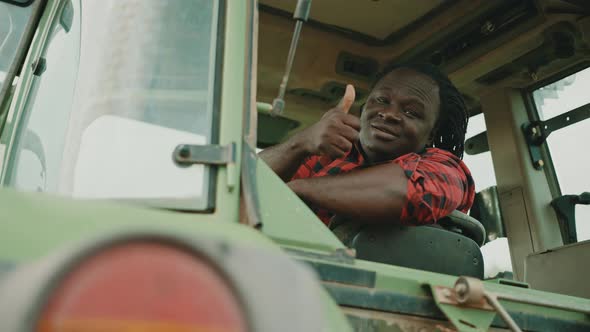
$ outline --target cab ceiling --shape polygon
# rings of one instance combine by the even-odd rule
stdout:
[[[399,0],[312,0],[310,19],[315,22],[325,25],[366,36],[370,39],[385,40],[394,36],[400,31],[447,3],[452,1],[438,0],[419,0],[420,6],[416,6],[415,1]],[[293,13],[297,0],[263,0],[259,2],[264,6],[287,13]]]
[[[284,117],[297,121],[298,126],[289,128],[289,135],[315,122],[328,110],[335,105],[342,95],[344,84],[353,84],[357,92],[357,101],[351,112],[357,114],[376,71],[391,62],[418,61],[433,62],[438,54],[443,58],[437,65],[446,72],[465,97],[472,114],[479,113],[479,96],[493,86],[525,88],[553,75],[564,68],[589,60],[590,38],[590,1],[584,2],[557,0],[364,0],[312,0],[310,19],[303,27],[287,88]],[[271,103],[279,89],[295,24],[292,16],[297,0],[259,0],[259,11],[257,101]],[[343,56],[353,56],[352,69],[363,69],[373,66],[367,75],[341,69]]]

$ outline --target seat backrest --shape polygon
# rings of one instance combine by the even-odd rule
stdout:
[[[471,239],[463,235],[449,231],[440,227],[424,226],[416,227],[384,225],[364,225],[352,239],[348,245],[356,250],[357,258],[371,261],[453,275],[473,276],[480,279],[484,277],[484,271],[483,258],[478,244]]]
[[[480,221],[485,228],[487,232],[486,242],[502,237],[506,236],[504,227],[502,214],[500,208],[498,191],[496,185],[482,190],[475,194],[474,201],[469,213],[470,216]]]
[[[471,239],[481,246],[486,243],[486,230],[482,224],[476,219],[466,214],[456,210],[452,212],[452,213],[438,221],[438,224],[447,229],[455,231],[455,230]]]

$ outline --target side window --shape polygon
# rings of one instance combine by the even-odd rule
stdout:
[[[463,160],[471,172],[475,183],[475,187],[479,197],[482,201],[472,208],[471,214],[476,210],[476,218],[483,223],[486,228],[489,242],[484,245],[481,249],[484,260],[484,274],[485,278],[501,277],[511,278],[512,266],[508,243],[504,231],[501,220],[496,220],[493,216],[497,217],[501,215],[494,211],[499,208],[497,200],[492,197],[496,190],[488,190],[483,194],[479,192],[491,187],[496,186],[496,180],[491,153],[487,145],[487,132],[484,115],[481,113],[470,117],[466,134],[466,148]],[[472,144],[480,145],[478,147],[470,146]]]
[[[559,116],[590,103],[590,95],[587,90],[590,85],[590,68],[581,71],[546,86],[539,88],[533,92],[533,98],[540,120],[555,123],[560,129],[552,132],[546,139],[560,190],[563,195],[572,194],[577,195],[590,190],[590,172],[588,171],[590,163],[590,155],[587,151],[590,140],[590,120],[580,120],[588,117],[588,109],[580,113],[559,118]],[[577,240],[581,241],[590,239],[590,205],[576,205],[576,220]]]
[[[221,52],[217,30],[222,21],[222,2],[207,0],[141,0],[141,6],[117,0],[83,2],[70,0],[59,2],[62,6],[55,19],[42,54],[44,71],[34,77],[25,105],[14,122],[13,138],[9,143],[2,184],[26,191],[39,191],[56,193],[83,199],[116,199],[142,201],[148,204],[175,208],[201,210],[212,208],[214,199],[212,180],[216,174],[203,164],[180,168],[171,156],[179,144],[200,145],[217,142],[217,85],[220,66],[216,65]]]
[[[484,152],[472,155],[469,154],[469,149],[466,149],[463,160],[464,162],[470,170],[475,183],[476,192],[480,192],[482,190],[496,185],[496,180],[492,160],[491,153],[489,150]],[[465,138],[467,139],[471,138],[486,131],[485,119],[483,113],[481,113],[470,117]]]

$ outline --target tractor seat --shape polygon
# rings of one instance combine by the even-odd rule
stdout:
[[[485,230],[479,221],[459,211],[454,211],[452,214],[438,221],[437,225],[427,226],[374,225],[348,221],[332,227],[335,234],[349,247],[354,248],[359,259],[458,276],[469,276],[482,279],[484,275],[483,257],[479,247],[485,242]]]

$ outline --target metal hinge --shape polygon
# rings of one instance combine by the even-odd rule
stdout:
[[[472,331],[487,330],[491,324],[493,316],[488,315],[495,311],[501,318],[510,330],[520,332],[521,330],[509,314],[502,305],[499,300],[558,309],[570,312],[578,312],[590,315],[590,306],[585,303],[575,303],[570,301],[565,304],[551,299],[544,299],[535,294],[523,293],[514,294],[507,292],[492,292],[488,291],[484,288],[484,284],[481,280],[469,277],[459,277],[453,287],[448,287],[436,285],[431,285],[433,296],[438,307],[459,330]],[[474,310],[478,311],[479,315],[474,315]],[[453,308],[460,308],[464,310],[453,310]]]
[[[215,145],[201,145],[181,144],[176,147],[173,153],[173,159],[177,164],[185,166],[196,164],[213,165],[226,165],[234,163],[236,158],[235,153],[235,143],[231,143],[225,146]]]
[[[237,184],[236,155],[236,144],[233,142],[225,146],[217,145],[203,145],[181,144],[176,147],[173,153],[173,160],[180,166],[184,166],[184,167],[196,164],[200,164],[214,166],[226,166],[227,186],[228,190],[232,191]]]
[[[499,295],[486,291],[481,280],[469,277],[459,277],[453,287],[435,286],[431,286],[435,301],[441,310],[459,331],[472,331],[487,330],[492,322],[494,310],[501,317],[511,331],[516,332],[523,332],[514,321],[498,300]],[[481,314],[477,315],[467,310],[461,311],[448,310],[445,305],[467,309],[479,310]]]

